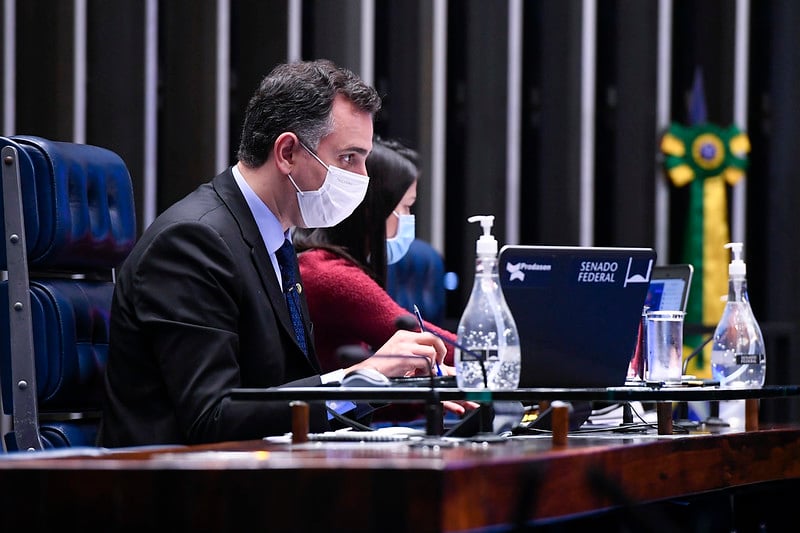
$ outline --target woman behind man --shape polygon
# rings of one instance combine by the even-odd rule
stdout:
[[[364,200],[348,218],[335,227],[295,231],[293,241],[299,253],[299,264],[315,333],[317,352],[323,370],[341,368],[342,364],[337,357],[337,351],[341,346],[360,345],[368,350],[381,345],[398,329],[397,319],[410,314],[386,293],[387,262],[400,260],[413,239],[413,216],[410,211],[416,199],[416,188],[419,175],[416,152],[395,141],[376,138],[366,164],[370,183]],[[455,335],[430,323],[425,323],[425,328],[455,342]],[[445,364],[453,365],[453,348],[449,343]],[[453,368],[444,367],[442,372],[453,373]]]

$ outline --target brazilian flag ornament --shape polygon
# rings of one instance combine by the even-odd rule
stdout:
[[[723,128],[705,121],[705,105],[702,101],[702,84],[696,75],[692,97],[696,100],[690,106],[690,114],[695,122],[689,126],[672,123],[662,138],[661,149],[665,156],[664,164],[669,179],[676,188],[690,187],[688,216],[684,244],[684,261],[693,265],[695,269],[686,316],[687,323],[715,326],[721,317],[728,289],[728,274],[729,252],[723,246],[730,241],[727,202],[727,186],[733,186],[744,177],[750,145],[747,135],[734,126]],[[703,377],[710,377],[710,355],[701,353],[692,360],[693,366],[688,372]],[[686,347],[699,346],[702,340],[699,335],[686,339]]]

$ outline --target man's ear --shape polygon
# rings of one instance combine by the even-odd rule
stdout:
[[[291,174],[295,168],[297,151],[300,147],[299,140],[295,134],[291,132],[285,132],[277,137],[273,147],[273,152],[278,170],[284,174]]]

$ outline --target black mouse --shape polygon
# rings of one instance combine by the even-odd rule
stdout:
[[[377,370],[372,368],[359,368],[348,373],[342,380],[341,385],[345,387],[383,387],[392,385],[389,378]]]

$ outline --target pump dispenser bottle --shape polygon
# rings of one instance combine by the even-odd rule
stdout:
[[[454,351],[457,383],[459,388],[486,388],[494,390],[509,390],[518,388],[521,368],[520,346],[516,324],[504,298],[499,282],[497,265],[498,244],[491,232],[494,215],[477,215],[468,218],[468,222],[480,222],[483,232],[476,244],[476,262],[475,277],[472,291],[457,328],[457,340],[459,348]]]
[[[761,330],[752,311],[749,301],[746,278],[746,265],[741,258],[742,250],[742,243],[728,243],[725,248],[731,249],[732,257],[729,267],[729,288],[727,300],[722,316],[714,334],[712,349],[712,377],[720,382],[720,387],[733,388],[761,388],[765,380],[766,359],[764,342]]]

